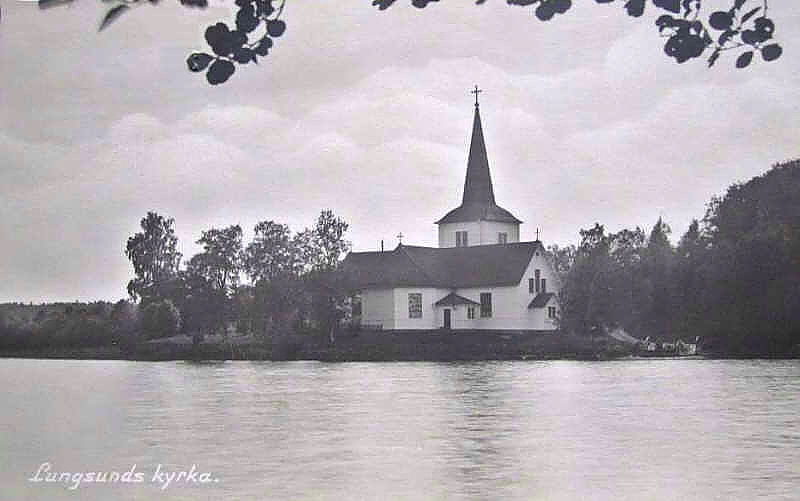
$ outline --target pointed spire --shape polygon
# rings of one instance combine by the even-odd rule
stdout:
[[[478,103],[476,100],[472,135],[469,153],[468,163],[463,196],[462,205],[477,204],[491,206],[495,205],[495,201],[490,173],[486,148],[483,135]]]
[[[476,87],[472,92],[476,97],[473,127],[462,204],[449,212],[435,224],[475,221],[491,221],[512,223],[517,225],[523,223],[508,211],[497,205],[495,200],[479,110],[478,95],[482,91]]]

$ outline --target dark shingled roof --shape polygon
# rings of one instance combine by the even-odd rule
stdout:
[[[436,224],[476,221],[480,220],[501,222],[518,223],[522,222],[505,209],[495,204],[491,206],[483,204],[477,204],[463,205],[448,212],[444,217],[436,222]]]
[[[445,248],[435,248],[400,245],[392,251],[382,252],[350,252],[342,264],[343,270],[351,274],[356,286],[360,288],[377,287],[427,286],[452,289],[473,287],[518,285],[536,249],[544,251],[541,241],[504,244]]]
[[[454,293],[455,292],[451,292],[443,298],[435,303],[435,306],[444,306],[467,305],[478,305],[481,304],[469,299]]]
[[[462,202],[461,206],[451,211],[435,224],[482,220],[515,223],[522,223],[508,211],[497,205],[495,200],[486,149],[478,106],[476,104],[469,155]]]
[[[420,268],[413,263],[407,253],[400,251],[402,245],[393,251],[381,252],[352,252],[347,255],[341,266],[345,272],[351,274],[357,286],[361,288],[386,286],[387,287],[414,286],[435,286],[439,283],[428,275]]]
[[[528,306],[529,309],[536,308],[544,308],[550,299],[556,295],[553,293],[538,293],[534,298]]]

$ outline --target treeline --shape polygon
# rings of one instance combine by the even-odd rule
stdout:
[[[26,350],[42,351],[51,349],[96,347],[101,346],[114,346],[124,350],[132,349],[138,327],[137,307],[129,301],[122,300],[116,303],[101,301],[90,303],[60,303],[41,305],[22,305],[8,304],[0,305],[0,351],[15,352]]]
[[[332,337],[334,327],[343,315],[346,293],[334,271],[351,246],[344,238],[348,225],[329,210],[321,212],[314,226],[293,234],[287,225],[268,220],[255,224],[253,240],[244,246],[241,226],[237,225],[203,231],[197,242],[204,249],[184,262],[178,250],[173,220],[151,212],[140,222],[142,230],[128,239],[125,251],[133,266],[135,275],[127,287],[130,296],[139,303],[140,326],[145,335],[152,338],[173,335],[180,332],[192,335],[195,344],[199,344],[205,335],[231,331],[271,338],[285,334],[303,332],[325,333]],[[250,280],[242,284],[244,277]]]
[[[128,238],[125,253],[133,265],[134,277],[126,286],[131,300],[122,300],[115,304],[104,302],[60,305],[16,306],[0,309],[0,351],[11,352],[65,348],[116,346],[124,353],[131,353],[144,341],[181,334],[190,335],[195,346],[208,334],[253,334],[255,342],[281,340],[297,334],[307,337],[319,334],[332,341],[335,327],[344,315],[347,294],[342,277],[335,274],[336,266],[351,246],[343,237],[349,225],[328,210],[321,212],[314,226],[293,234],[287,225],[264,220],[255,226],[253,240],[244,245],[242,228],[238,225],[203,230],[197,242],[203,250],[185,261],[179,251],[174,220],[150,211],[141,221],[141,231]]]
[[[576,333],[590,334],[608,328],[621,327],[637,337],[666,340],[701,338],[706,349],[723,355],[796,355],[800,346],[800,159],[775,166],[763,175],[742,184],[733,184],[724,196],[712,199],[702,220],[694,220],[675,246],[670,242],[670,227],[660,218],[647,235],[641,228],[610,233],[600,224],[580,232],[581,244],[564,248],[551,248],[556,265],[563,277],[561,296],[563,328]]]

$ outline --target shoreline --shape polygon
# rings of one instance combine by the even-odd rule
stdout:
[[[185,344],[166,342],[143,342],[125,349],[120,345],[89,347],[54,347],[0,351],[0,358],[82,360],[176,361],[216,361],[239,360],[262,361],[382,362],[399,361],[422,361],[435,362],[519,360],[523,361],[566,360],[590,361],[664,359],[680,360],[699,359],[762,359],[767,360],[800,358],[797,354],[753,354],[710,352],[692,356],[677,356],[673,354],[640,356],[634,347],[606,339],[596,339],[593,344],[589,338],[563,335],[557,332],[534,332],[507,334],[472,332],[423,331],[419,332],[364,332],[339,336],[334,344],[330,344],[319,336],[309,335],[291,335],[245,343],[207,342],[195,347]]]

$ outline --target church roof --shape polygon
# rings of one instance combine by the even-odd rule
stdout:
[[[522,223],[508,211],[497,205],[494,195],[485,143],[482,130],[479,108],[476,102],[467,169],[461,206],[451,211],[435,224],[483,220],[516,223]]]
[[[359,288],[380,287],[401,287],[406,286],[448,288],[452,289],[491,286],[506,286],[519,284],[536,249],[544,250],[540,241],[465,247],[437,248],[400,245],[392,251],[382,252],[350,252],[342,264],[344,270],[352,274],[355,286]]]

